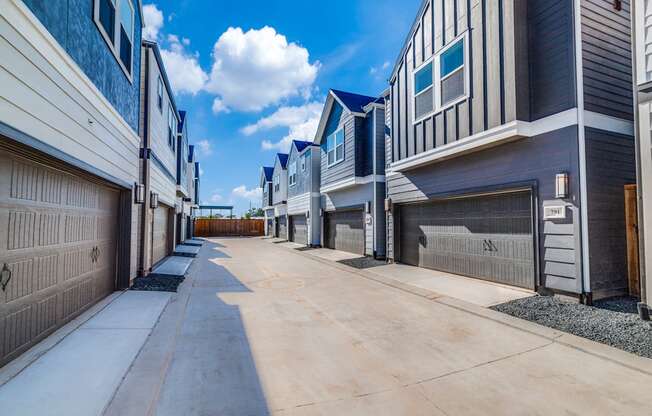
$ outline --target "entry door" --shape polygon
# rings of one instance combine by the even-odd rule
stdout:
[[[283,239],[287,239],[288,238],[287,231],[287,223],[286,216],[279,216],[281,217],[277,217],[278,233],[278,237]]]
[[[152,266],[164,258],[169,254],[169,222],[170,208],[160,203],[153,213],[152,226]]]
[[[324,229],[325,233],[324,242],[325,246],[333,249],[345,251],[357,254],[364,255],[365,249],[365,236],[364,215],[363,210],[349,210],[345,211],[337,211],[325,213],[324,222]]]
[[[32,161],[0,149],[0,270],[4,270],[6,287],[0,294],[0,366],[14,358],[69,321],[114,290],[116,281],[116,257],[119,199],[119,192],[90,178]]]
[[[533,227],[531,195],[529,192],[519,192],[400,206],[399,249],[400,261],[404,263],[531,289],[535,287]]]

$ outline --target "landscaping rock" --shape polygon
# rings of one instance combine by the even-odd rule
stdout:
[[[648,358],[652,358],[652,324],[641,320],[636,313],[636,301],[630,298],[617,298],[595,302],[595,306],[587,306],[582,304],[564,301],[554,297],[540,296],[536,296],[516,300],[494,306],[493,309],[523,319],[612,346]]]
[[[149,291],[177,292],[178,286],[183,282],[184,278],[182,277],[140,277],[135,279],[130,290]]]

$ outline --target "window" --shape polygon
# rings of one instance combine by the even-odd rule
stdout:
[[[94,0],[94,19],[102,35],[130,81],[132,80],[135,17],[134,16],[134,8],[131,0]]]
[[[301,158],[300,160],[301,166],[301,171],[304,172],[305,172],[307,163],[307,159],[310,157],[310,150],[307,150]]]
[[[415,118],[418,119],[424,115],[431,112],[433,109],[434,104],[433,95],[433,62],[431,61],[414,73],[415,107]]]
[[[175,150],[175,146],[177,126],[177,121],[175,113],[171,105],[168,108],[168,144],[170,148],[174,151]]]
[[[163,107],[163,84],[160,75],[158,76],[157,93],[158,106],[161,113],[162,113]]]
[[[275,192],[279,192],[280,190],[280,175],[276,175],[274,178],[274,190]]]
[[[451,43],[427,62],[413,72],[414,107],[413,116],[414,121],[417,122],[433,112],[442,110],[446,105],[451,105],[467,95],[467,75],[465,71],[466,52],[465,43],[465,36]]]
[[[288,175],[289,179],[289,186],[292,186],[296,184],[297,178],[297,165],[296,161],[291,164],[290,163]]]
[[[340,129],[328,136],[326,142],[327,164],[329,166],[336,164],[344,160],[344,129]]]
[[[441,104],[442,106],[455,100],[456,99],[465,95],[464,40],[460,40],[441,54],[440,60]]]

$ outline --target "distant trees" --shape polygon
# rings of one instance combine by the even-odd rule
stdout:
[[[257,217],[264,217],[264,210],[261,208],[250,208],[243,216],[242,218],[249,219]]]

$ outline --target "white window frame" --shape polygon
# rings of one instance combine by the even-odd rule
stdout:
[[[413,125],[431,117],[435,114],[442,112],[466,100],[470,97],[470,68],[468,67],[469,61],[469,32],[465,31],[450,42],[417,67],[411,73],[412,100],[411,107]],[[433,110],[417,118],[415,111],[415,99],[428,89],[424,89],[421,93],[415,95],[415,76],[418,71],[431,62],[433,63],[433,79],[432,88],[434,88],[433,95]],[[459,97],[448,103],[444,104],[441,103],[441,85],[443,81],[464,68],[464,78],[465,93]],[[464,41],[464,47],[463,53],[464,57],[464,63],[454,71],[450,73],[445,77],[441,79],[441,56],[460,41]]]
[[[289,186],[293,186],[296,185],[297,179],[297,164],[295,160],[293,163],[291,163],[288,169]]]
[[[327,167],[331,167],[343,162],[345,159],[345,148],[346,138],[343,126],[339,128],[332,133],[326,137],[326,155]],[[329,152],[328,145],[328,139],[332,136],[335,142],[334,146],[332,150],[334,154],[333,162],[329,164],[328,157]],[[341,144],[342,148],[342,155],[341,159],[337,159],[337,149],[338,147],[336,137],[341,131],[343,139]]]
[[[163,109],[163,90],[164,92],[163,82],[160,75],[158,75],[157,88],[157,104],[162,115]]]
[[[273,177],[274,192],[279,192],[280,190],[280,175],[277,175]]]
[[[115,6],[114,31],[114,39],[111,39],[109,35],[105,30],[100,20],[100,0],[93,0],[93,20],[112,53],[113,53],[114,57],[130,83],[133,83],[134,50],[141,47],[135,44],[135,30],[136,22],[135,9],[132,0],[111,0]],[[131,13],[133,21],[131,37],[132,41],[131,56],[131,67],[127,69],[120,58],[120,7],[122,2],[127,1],[131,9]]]
[[[176,117],[176,114],[171,104],[169,104],[168,107],[168,145],[173,152],[175,152],[176,145],[176,141],[178,125],[178,121]]]
[[[307,153],[305,153],[300,157],[301,167],[301,171],[304,172],[306,171],[306,157]]]

